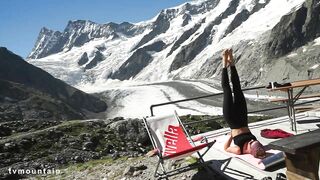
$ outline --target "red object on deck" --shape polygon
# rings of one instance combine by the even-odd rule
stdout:
[[[263,137],[272,139],[283,138],[290,137],[294,135],[292,134],[280,129],[273,129],[275,130],[267,129],[262,129],[260,135]]]

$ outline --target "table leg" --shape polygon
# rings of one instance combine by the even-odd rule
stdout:
[[[291,98],[291,103],[292,113],[293,127],[294,130],[297,134],[296,119],[295,113],[294,104],[293,89],[289,89],[291,97],[290,100]]]
[[[292,131],[293,131],[297,132],[296,125],[295,111],[294,106],[293,91],[292,89],[288,89],[287,91],[288,97],[287,106],[288,110],[288,114],[291,125],[291,127]]]
[[[292,92],[289,88],[287,91],[288,97],[287,105],[288,111],[288,117],[290,121],[291,126],[291,130],[294,131],[294,128],[293,115],[292,99]]]
[[[291,118],[291,110],[289,100],[287,101],[287,105],[288,117],[290,122],[291,130],[293,130],[293,122]]]

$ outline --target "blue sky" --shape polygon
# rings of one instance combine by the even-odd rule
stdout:
[[[133,23],[151,19],[153,17],[162,9],[176,6],[189,1],[187,0],[0,0],[0,46],[4,46],[15,53],[25,58],[31,51],[42,26],[55,30],[63,31],[69,20],[79,20],[77,19],[90,20],[99,23],[113,22],[120,23],[125,21]]]

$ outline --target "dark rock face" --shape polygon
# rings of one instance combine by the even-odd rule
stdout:
[[[192,17],[192,15],[204,13],[213,9],[219,4],[220,0],[217,0],[213,1],[205,1],[197,5],[192,5],[189,3],[185,3],[185,4],[182,8],[182,12],[181,10],[180,14],[183,14],[183,19],[182,26],[184,26],[188,24]],[[171,11],[167,11],[164,13],[170,14],[166,17],[174,18],[178,14],[172,10]]]
[[[42,121],[36,120],[24,120],[20,121],[9,121],[1,124],[0,127],[0,137],[4,137],[9,136],[15,133],[31,132],[35,130],[43,129],[60,124],[60,123],[64,121],[60,121],[50,120],[52,121],[46,120]],[[56,133],[54,134],[58,134],[60,133]]]
[[[211,37],[210,39],[212,32],[213,34],[212,29],[214,25],[220,24],[223,19],[227,18],[227,17],[235,12],[239,4],[239,0],[234,0],[230,2],[229,7],[212,22],[208,25],[202,33],[192,42],[185,46],[181,48],[181,50],[175,57],[171,65],[169,70],[170,72],[176,70],[189,64],[196,56],[200,52],[209,44],[211,43]]]
[[[190,29],[184,32],[174,44],[171,49],[169,53],[168,52],[167,57],[171,55],[176,49],[180,47],[182,43],[186,41],[189,37],[197,31],[201,26],[202,25],[198,24],[196,25]]]
[[[272,30],[268,42],[266,46],[267,54],[269,57],[274,58],[280,57],[290,52],[295,49],[304,45],[311,40],[315,39],[315,38],[320,36],[320,25],[319,27],[320,20],[319,16],[320,12],[319,0],[307,0],[299,9],[289,14],[282,17],[280,21]]]
[[[110,129],[115,131],[118,137],[119,138],[124,140],[122,141],[128,141],[140,143],[144,144],[148,144],[149,142],[149,138],[145,130],[145,128],[140,119],[128,119],[124,120],[121,120],[110,125]]]
[[[223,21],[222,20],[226,18],[230,15],[236,12],[237,8],[239,4],[239,0],[232,0],[229,4],[228,8],[215,19],[212,24],[219,24]]]
[[[78,47],[95,38],[99,38],[103,37],[110,38],[118,38],[117,32],[125,35],[130,36],[141,33],[145,29],[142,27],[138,28],[131,24],[126,22],[119,24],[114,23],[102,24],[98,24],[90,21],[78,20],[76,21],[69,21],[67,26],[63,32],[49,30],[45,28],[42,28],[34,48],[28,57],[34,59],[41,58],[61,51],[64,49],[70,49],[73,47]]]
[[[94,53],[96,54],[95,55],[94,57],[85,67],[86,71],[88,69],[90,69],[94,67],[100,62],[104,60],[104,58],[103,54],[99,51],[98,51]]]
[[[77,110],[76,110],[69,105],[63,102],[52,97],[51,96],[33,88],[30,88],[24,85],[8,81],[4,81],[0,79],[0,95],[6,98],[2,101],[0,101],[0,122],[7,121],[20,121],[26,119],[51,120],[55,120],[82,119],[86,116]]]
[[[191,43],[187,45],[182,47],[180,52],[175,56],[174,60],[171,65],[169,70],[170,72],[178,69],[185,66],[191,62],[196,56],[196,55],[204,49],[209,43],[209,39],[211,32],[213,26],[208,26],[204,31],[204,32]]]
[[[230,24],[225,32],[224,37],[228,35],[230,33],[235,29],[238,27],[245,21],[249,18],[250,14],[250,13],[247,9],[243,9],[240,13],[238,13]]]
[[[23,117],[24,117],[20,107],[16,105],[10,103],[6,104],[1,104],[0,110],[1,108],[0,117],[0,121],[14,121],[23,119]]]
[[[37,42],[32,51],[34,53],[29,57],[31,58],[35,58],[37,54],[40,54],[50,49],[50,51],[54,52],[58,52],[59,49],[56,49],[56,46],[53,44],[59,43],[57,42],[62,40],[61,39],[62,33],[58,31],[53,31],[48,29],[44,27],[44,28],[41,29],[38,37],[36,42]],[[47,50],[43,50],[46,49],[48,49]]]
[[[122,80],[130,79],[130,78],[135,76],[145,67],[152,61],[152,57],[149,53],[153,51],[158,52],[165,48],[165,44],[163,41],[159,41],[149,45],[141,48],[137,50],[133,53],[131,57],[129,57],[127,61],[119,68],[119,70],[114,73],[115,74],[110,75],[110,78]]]
[[[7,136],[11,135],[12,131],[10,127],[9,129],[9,127],[4,125],[0,125],[0,137]]]
[[[250,13],[247,9],[243,9],[241,12],[237,14],[230,24],[225,32],[224,36],[223,37],[227,36],[230,33],[238,27],[249,18],[249,16],[263,8],[271,1],[269,0],[267,0],[263,3],[259,3],[259,0],[255,0],[255,5],[251,11]]]
[[[81,57],[80,57],[78,61],[78,65],[81,66],[85,64],[89,61],[87,53],[85,53],[87,52],[83,53]]]
[[[96,112],[100,112],[106,110],[107,106],[104,102],[93,96],[85,93],[73,87],[68,85],[62,81],[55,78],[46,72],[34,66],[29,64],[20,57],[7,50],[6,48],[0,47],[0,79],[5,80],[0,82],[4,85],[1,88],[1,97],[8,97],[14,100],[25,100],[28,96],[28,99],[24,103],[28,104],[29,103],[37,102],[41,104],[41,100],[38,99],[46,99],[41,97],[41,93],[47,94],[43,97],[50,97],[47,103],[54,101],[56,105],[66,104],[63,107],[67,106],[72,109],[75,111],[81,112],[81,109],[85,109],[89,111]],[[39,112],[43,117],[50,116],[50,112]],[[32,95],[33,89],[40,93],[36,96]],[[20,86],[14,85],[10,82],[21,84]],[[30,91],[25,91],[24,88],[30,88]],[[14,91],[10,91],[10,89],[14,89]],[[47,107],[51,107],[49,103]]]
[[[184,14],[183,19],[183,21],[182,26],[186,26],[189,22],[191,19],[191,15],[189,14]]]
[[[265,2],[263,3],[259,3],[260,0],[255,0],[255,5],[252,10],[251,13],[252,14],[258,11],[266,6],[270,1],[271,0],[265,0]]]
[[[319,25],[320,21],[320,1],[318,0],[308,0],[305,2],[305,6],[308,8],[308,12],[305,25],[303,27],[303,32],[308,41],[312,40],[315,38],[320,36],[320,29]]]
[[[272,34],[269,41],[268,45],[267,45],[270,50],[268,54],[272,57],[279,57],[284,55],[288,53],[294,49],[295,48],[301,46],[305,43],[302,32],[302,27],[305,22],[307,15],[307,8],[303,7],[300,8],[300,9],[291,14],[284,16],[281,20],[282,23],[278,23],[272,30]]]
[[[182,13],[189,13],[191,15],[203,13],[209,11],[213,9],[219,4],[220,0],[215,0],[213,1],[204,1],[204,2],[197,5],[191,5],[190,3],[186,3],[183,7],[183,9]]]
[[[169,29],[170,25],[170,19],[174,16],[175,12],[174,10],[169,10],[165,13],[166,12],[162,11],[161,12],[154,23],[153,24],[153,28],[151,32],[144,36],[138,44],[132,50],[132,51],[137,49],[151,40],[158,35],[164,33]]]
[[[47,38],[47,34],[43,34],[45,27],[40,31],[40,32],[36,43],[31,53],[28,57],[29,58],[41,58],[51,54],[57,53],[61,51],[66,43],[67,43],[68,39],[69,38],[64,35],[65,34],[58,31],[56,31],[48,30],[53,32],[57,35],[55,36],[53,41],[51,37]],[[39,48],[39,45],[41,45],[41,48]],[[44,39],[41,37],[45,37]]]

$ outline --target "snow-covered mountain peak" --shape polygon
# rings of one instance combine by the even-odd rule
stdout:
[[[179,6],[163,10],[150,20],[133,24],[126,22],[119,24],[115,23],[99,24],[89,21],[82,20],[70,21],[62,34],[56,31],[42,30],[34,49],[31,53],[29,62],[46,70],[69,83],[78,87],[85,86],[89,83],[95,84],[110,80],[158,81],[163,80],[187,78],[211,78],[219,74],[220,61],[219,54],[222,49],[233,47],[240,63],[249,64],[249,59],[259,55],[261,60],[270,58],[264,54],[277,53],[282,46],[275,43],[282,43],[283,35],[286,28],[296,29],[296,23],[289,23],[299,16],[306,16],[305,10],[300,9],[305,0],[197,0],[184,3]],[[280,21],[287,21],[288,26],[275,28]],[[304,12],[289,18],[282,18],[299,11]],[[249,50],[256,56],[251,56]],[[312,23],[315,21],[307,20]]]
[[[66,33],[68,32],[69,33],[73,31],[79,30],[80,29],[84,29],[89,30],[91,26],[93,28],[98,25],[98,24],[91,21],[85,20],[76,20],[74,21],[69,21],[64,31]]]
[[[109,38],[116,39],[122,36],[127,36],[129,37],[134,36],[143,32],[147,25],[148,24],[136,26],[133,24],[126,22],[119,24],[111,22],[106,24],[99,24],[91,21],[85,20],[75,20],[73,21],[69,21],[66,27],[63,32],[55,31],[44,28],[40,31],[38,38],[34,47],[32,51],[28,57],[28,59],[37,59],[61,52],[66,52],[70,50],[74,47],[78,47],[82,46],[90,41],[98,38],[102,38],[109,39]]]

